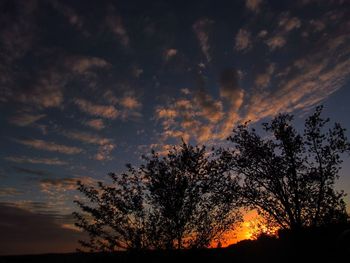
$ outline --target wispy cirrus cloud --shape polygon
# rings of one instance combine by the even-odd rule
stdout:
[[[33,169],[24,167],[14,166],[12,167],[16,172],[21,173],[28,174],[40,177],[46,176],[50,176],[53,175],[49,172],[44,170]]]
[[[110,139],[100,137],[100,136],[91,133],[76,131],[64,131],[62,134],[68,138],[72,139],[77,140],[84,143],[100,145],[106,144],[110,142]]]
[[[119,100],[119,104],[123,107],[129,110],[134,110],[138,109],[142,107],[142,105],[135,96],[127,95],[126,95]]]
[[[246,8],[250,10],[251,11],[255,12],[259,12],[260,11],[261,3],[262,5],[262,0],[245,0]]]
[[[11,187],[6,187],[4,188],[0,188],[0,197],[5,197],[14,196],[22,194],[22,193],[19,189]]]
[[[28,163],[37,164],[56,165],[65,165],[68,163],[57,158],[37,158],[30,156],[8,156],[4,158],[5,160],[17,163]]]
[[[78,99],[78,98],[74,100],[74,102],[78,107],[80,110],[84,112],[89,114],[89,115],[101,117],[108,119],[116,119],[119,115],[119,111],[112,105],[102,105],[93,103],[84,99]]]
[[[67,80],[66,78],[56,71],[50,69],[44,71],[40,73],[34,85],[28,89],[18,91],[14,98],[16,100],[21,102],[25,104],[30,104],[40,108],[46,108],[59,107],[62,103],[64,99],[63,90]]]
[[[342,28],[335,32],[333,36],[325,36],[319,47],[301,58],[284,67],[277,66],[278,64],[269,62],[266,66],[264,72],[256,73],[254,81],[255,87],[248,90],[241,88],[239,84],[241,77],[238,70],[230,69],[223,71],[220,78],[219,98],[206,94],[210,101],[223,105],[208,112],[219,114],[222,118],[212,119],[212,123],[201,115],[205,110],[205,104],[198,103],[198,93],[192,92],[185,94],[165,105],[156,107],[155,114],[155,119],[161,122],[163,131],[162,142],[166,143],[168,139],[182,137],[188,139],[192,138],[200,143],[216,140],[221,140],[227,137],[237,123],[249,120],[255,122],[267,117],[273,116],[281,112],[290,112],[298,110],[306,111],[315,105],[321,103],[345,84],[350,74],[350,50],[348,45],[350,38]],[[287,26],[286,30],[291,30],[292,26]]]
[[[96,57],[80,56],[68,56],[65,60],[65,65],[67,69],[72,71],[74,73],[82,74],[87,72],[93,69],[100,68],[108,68],[112,65],[105,60],[101,58]]]
[[[267,68],[265,72],[257,75],[254,82],[257,87],[261,87],[263,88],[267,87],[270,83],[270,82],[272,75],[275,71],[275,64],[271,63]]]
[[[288,32],[293,30],[294,29],[300,28],[301,24],[301,20],[297,17],[290,17],[288,13],[282,15],[278,22],[279,27],[285,32]]]
[[[84,124],[96,130],[101,130],[105,128],[105,125],[102,119],[91,119],[91,120],[84,122]]]
[[[235,40],[235,50],[240,51],[242,51],[250,49],[252,46],[251,33],[244,29],[240,29],[236,35]]]
[[[46,115],[47,114],[43,114],[25,113],[19,113],[9,118],[9,121],[10,123],[15,125],[25,127],[23,126],[28,126],[45,117]]]
[[[302,23],[300,19],[297,17],[291,17],[289,13],[288,12],[286,13],[282,13],[279,17],[277,23],[277,27],[274,32],[272,36],[268,38],[265,42],[268,47],[269,47],[271,51],[281,48],[287,44],[287,38],[290,31],[295,30],[301,27]]]
[[[283,47],[287,42],[284,36],[280,35],[277,35],[272,37],[267,40],[266,41],[266,45],[271,49],[269,50],[274,50]]]
[[[72,26],[81,31],[84,25],[84,21],[83,17],[78,14],[77,13],[74,9],[69,6],[64,4],[61,2],[57,0],[52,0],[48,2],[53,6],[53,8],[65,17]],[[86,30],[85,33],[86,34],[87,34]]]
[[[73,131],[64,131],[63,134],[64,135],[68,138],[75,140],[77,140],[84,143],[98,145],[97,153],[94,155],[94,159],[98,160],[99,161],[110,160],[111,158],[111,153],[115,148],[116,146],[111,139],[101,137],[98,135],[93,134],[85,132]]]
[[[124,26],[122,19],[122,17],[118,15],[108,15],[106,18],[106,24],[109,29],[117,37],[119,41],[124,47],[128,47],[129,45],[130,40],[126,29]]]
[[[213,20],[207,18],[203,18],[196,21],[192,26],[195,33],[199,42],[200,47],[208,62],[212,61],[211,60],[211,56],[209,52],[210,48],[209,36],[211,29],[212,26],[214,22]]]
[[[16,139],[15,142],[40,150],[55,152],[72,155],[73,154],[77,154],[82,152],[83,151],[81,148],[70,146],[59,144],[53,142],[36,139]]]
[[[178,50],[173,48],[168,48],[170,49],[166,49],[163,53],[163,56],[166,61],[167,61],[176,56],[178,52]]]

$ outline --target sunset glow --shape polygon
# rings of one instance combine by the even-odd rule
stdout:
[[[282,112],[295,114],[295,128],[301,129],[305,118],[317,105],[324,104],[324,115],[347,128],[346,135],[350,138],[350,80],[350,1],[319,1],[305,0],[273,1],[261,0],[213,1],[123,0],[119,1],[59,0],[1,0],[0,5],[0,212],[0,255],[9,254],[71,252],[79,246],[78,240],[87,236],[75,227],[72,213],[78,209],[73,200],[83,200],[82,194],[76,190],[78,181],[88,185],[96,185],[98,181],[111,182],[108,172],[123,173],[128,162],[138,167],[143,163],[142,156],[150,156],[151,149],[163,156],[182,141],[194,145],[206,145],[209,153],[213,147],[230,147],[227,139],[235,125],[251,120],[252,127],[260,129],[261,123]],[[244,222],[233,231],[226,234],[222,247],[247,239],[254,239],[259,231],[273,234],[277,229],[269,229],[261,220],[255,211],[244,212]],[[345,158],[336,187],[350,194],[350,158]],[[349,195],[344,198],[349,212],[350,199]]]

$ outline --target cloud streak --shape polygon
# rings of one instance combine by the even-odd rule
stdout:
[[[127,32],[125,27],[124,26],[122,21],[122,17],[117,15],[110,15],[106,17],[106,23],[111,32],[116,35],[116,36],[120,42],[124,47],[128,47],[129,45],[130,40]]]
[[[248,31],[244,29],[240,29],[236,35],[235,40],[235,50],[240,51],[242,51],[250,49],[252,46],[251,35]]]
[[[9,118],[9,122],[12,124],[23,127],[26,126],[28,126],[45,117],[47,115],[45,114],[39,114],[23,113],[19,113]]]
[[[5,160],[17,163],[29,163],[36,164],[55,165],[65,165],[68,163],[57,158],[37,158],[26,156],[8,156],[4,158],[6,159]]]
[[[115,119],[118,117],[119,113],[117,109],[112,105],[102,105],[93,103],[88,101],[84,99],[75,99],[74,103],[76,104],[81,111],[89,114],[89,115],[101,117],[108,119]]]
[[[40,150],[48,151],[52,152],[56,152],[64,154],[72,155],[73,154],[78,154],[82,152],[83,151],[81,148],[70,146],[59,144],[52,142],[36,139],[26,139],[22,140],[14,140],[18,143]]]
[[[212,24],[213,26],[214,21],[207,18],[203,18],[196,21],[193,25],[193,29],[199,42],[200,47],[208,62],[212,61],[211,60],[211,56],[209,52],[210,49],[209,36],[211,30]]]

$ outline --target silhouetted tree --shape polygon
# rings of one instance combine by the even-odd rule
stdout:
[[[179,147],[175,147],[163,157],[153,151],[150,157],[144,157],[145,163],[137,169],[128,164],[128,172],[120,175],[110,174],[114,184],[107,186],[99,181],[98,187],[84,185],[79,182],[79,189],[89,201],[75,201],[84,213],[74,213],[77,220],[76,225],[88,233],[90,237],[90,241],[81,241],[82,245],[92,251],[113,251],[123,249],[132,249],[159,248],[164,249],[199,248],[209,246],[211,242],[219,240],[224,233],[233,227],[236,222],[241,219],[240,214],[237,209],[239,205],[237,180],[233,178],[230,173],[223,173],[220,161],[211,157],[204,147],[194,147],[184,143]]]
[[[147,229],[148,217],[145,196],[145,191],[144,178],[140,170],[134,168],[130,165],[127,165],[127,172],[119,175],[112,173],[109,174],[114,184],[108,186],[99,181],[97,187],[84,185],[78,181],[78,190],[85,195],[85,202],[78,200],[74,201],[81,209],[83,213],[73,212],[76,219],[76,225],[89,234],[90,240],[86,241],[80,240],[82,246],[90,251],[112,251],[130,249],[142,249],[148,247]]]
[[[233,149],[221,150],[221,158],[226,165],[226,169],[231,169],[242,177],[243,181],[241,192],[246,205],[258,210],[261,215],[276,223],[280,227],[295,230],[309,226],[317,226],[346,220],[347,216],[343,199],[345,193],[335,191],[334,186],[342,161],[341,154],[350,150],[350,146],[345,134],[345,130],[336,122],[332,128],[326,129],[329,119],[323,119],[321,115],[322,107],[317,107],[316,111],[305,120],[305,130],[301,135],[292,125],[293,116],[288,114],[280,114],[269,122],[263,124],[263,130],[269,134],[262,138],[255,130],[248,127],[249,122],[238,126],[228,140],[233,143]]]
[[[215,159],[210,160],[205,147],[193,147],[184,143],[178,150],[175,146],[165,157],[161,157],[156,153],[153,152],[146,165],[142,167],[144,174],[147,179],[146,187],[149,191],[152,210],[152,217],[158,219],[155,228],[157,233],[156,242],[162,241],[160,247],[171,248],[205,247],[209,245],[211,241],[220,239],[223,233],[232,228],[235,222],[240,218],[237,209],[239,203],[236,194],[232,195],[229,193],[238,193],[238,184],[236,180],[231,178],[230,174],[222,173],[221,166]]]

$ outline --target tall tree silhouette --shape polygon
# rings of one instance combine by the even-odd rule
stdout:
[[[236,180],[231,178],[230,174],[222,173],[221,165],[215,159],[209,160],[205,147],[193,147],[184,143],[178,150],[175,146],[166,157],[160,158],[157,153],[153,153],[146,165],[142,167],[144,173],[147,179],[147,188],[150,194],[150,200],[153,208],[153,212],[152,216],[160,221],[155,228],[158,230],[157,241],[162,241],[162,245],[165,248],[207,247],[212,240],[218,240],[224,232],[231,228],[240,217],[237,208],[239,204],[237,195],[231,195],[230,193],[238,193],[238,184]]]
[[[84,185],[79,183],[79,189],[88,200],[84,201],[75,201],[83,211],[74,213],[77,220],[76,225],[88,233],[90,237],[90,241],[81,241],[82,245],[92,251],[113,251],[123,249],[135,249],[158,248],[165,249],[198,248],[209,246],[211,242],[219,240],[225,232],[232,228],[236,222],[241,219],[238,209],[239,203],[238,197],[239,187],[236,179],[229,173],[223,173],[221,161],[211,157],[204,147],[193,147],[183,142],[179,147],[175,147],[163,157],[153,151],[150,157],[144,157],[145,163],[138,168],[127,165],[128,171],[120,175],[110,174],[114,184],[108,186],[99,181],[97,187]]]
[[[332,128],[326,128],[329,120],[321,117],[322,107],[317,107],[316,111],[305,120],[305,129],[303,133],[299,133],[292,125],[293,116],[288,114],[280,114],[269,122],[263,124],[263,130],[268,133],[263,137],[258,134],[255,129],[249,129],[249,123],[238,126],[228,140],[232,142],[233,150],[221,150],[221,158],[227,169],[231,169],[242,177],[243,181],[241,192],[246,205],[258,210],[261,215],[276,223],[280,227],[295,230],[309,226],[317,226],[346,220],[347,216],[343,198],[345,193],[336,191],[334,187],[342,161],[341,154],[350,151],[350,145],[345,135],[345,130],[336,122]]]

